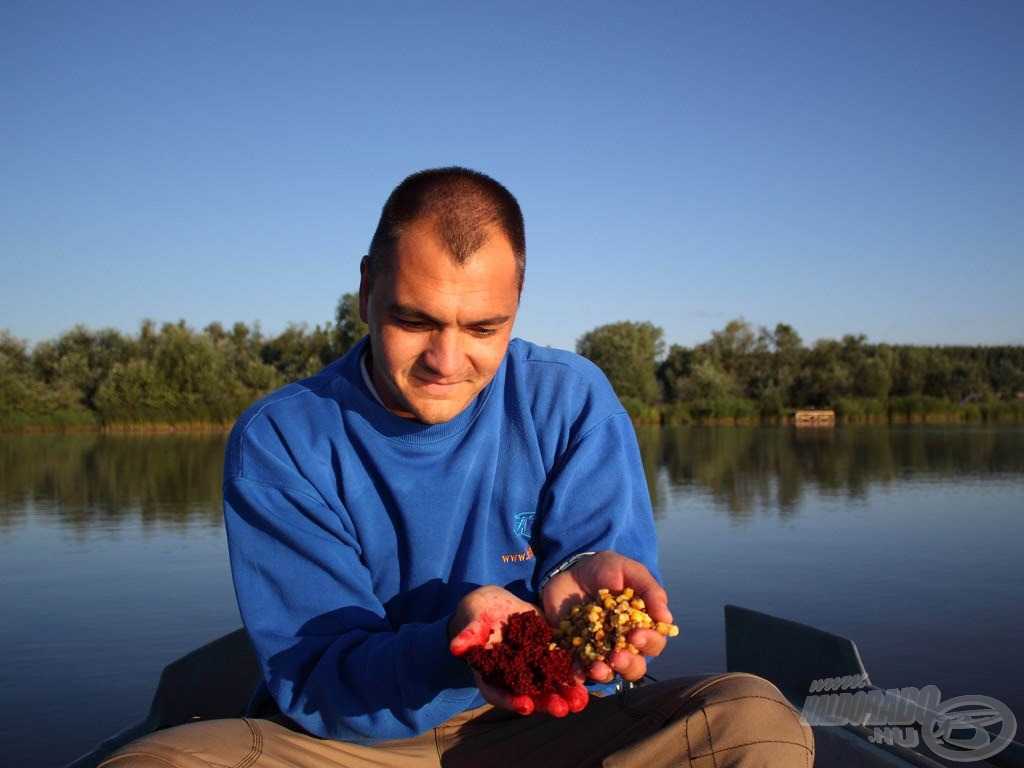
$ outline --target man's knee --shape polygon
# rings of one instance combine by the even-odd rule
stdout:
[[[262,744],[260,729],[251,721],[243,719],[228,719],[197,722],[151,733],[118,749],[101,763],[99,768],[211,768],[251,764],[259,755]]]
[[[636,714],[647,712],[660,724],[652,733],[616,753],[604,763],[608,766],[686,766],[690,768],[746,768],[756,766],[780,766],[805,768],[813,763],[813,736],[809,727],[801,723],[799,714],[774,685],[760,677],[741,673],[729,673],[711,677],[668,680],[638,689],[635,699],[628,708]]]
[[[801,721],[799,713],[773,684],[763,678],[743,673],[728,673],[704,680],[685,693],[688,704],[683,704],[681,713],[685,719],[685,734],[690,748],[692,765],[736,766],[765,765],[810,766],[813,762],[814,746],[811,728]]]

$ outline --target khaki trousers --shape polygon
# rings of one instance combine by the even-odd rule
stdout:
[[[101,764],[101,768],[338,768],[396,767],[401,768],[545,768],[549,766],[621,766],[707,768],[743,767],[807,768],[813,764],[814,747],[811,729],[800,722],[799,714],[771,683],[752,675],[732,673],[713,677],[680,679],[654,683],[614,696],[593,698],[584,711],[559,719],[541,715],[523,717],[486,706],[462,714],[417,737],[367,746],[316,738],[270,719],[241,719],[204,721],[156,732],[122,748]]]

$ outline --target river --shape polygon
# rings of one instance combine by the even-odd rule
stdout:
[[[1024,666],[1016,645],[1024,627],[1020,590],[1024,583],[1024,430],[1019,426],[957,426],[855,427],[808,431],[789,428],[638,428],[638,435],[654,503],[664,577],[681,632],[650,670],[659,677],[725,668],[723,604],[732,603],[786,617],[855,639],[874,683],[887,687],[937,685],[944,698],[972,693],[997,698],[1024,718]],[[220,472],[225,436],[0,435],[0,740],[5,768],[63,766],[110,734],[143,717],[164,663],[239,625],[230,580],[220,507]]]

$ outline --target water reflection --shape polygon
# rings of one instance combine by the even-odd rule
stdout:
[[[1024,430],[1013,427],[971,428],[957,427],[853,427],[830,430],[798,430],[791,428],[721,427],[639,428],[638,436],[657,515],[667,508],[665,483],[655,482],[661,469],[669,490],[684,487],[708,492],[717,505],[740,519],[759,509],[771,508],[784,517],[794,512],[807,491],[859,500],[864,497],[872,486],[896,481],[1002,475],[1017,476],[1024,474]]]
[[[916,479],[1004,475],[1024,476],[1024,430],[1014,427],[859,427],[830,430],[796,430],[792,428],[721,427],[637,428],[640,448],[657,515],[665,514],[667,493],[680,488],[707,492],[719,507],[740,519],[767,507],[784,517],[794,512],[807,492],[855,499],[864,497],[873,485]],[[30,513],[64,526],[84,529],[101,524],[113,525],[125,518],[173,526],[204,521],[219,527],[222,461],[226,435],[145,435],[141,436],[70,435],[0,435],[0,531],[25,524]]]
[[[24,525],[29,514],[67,528],[85,529],[102,524],[112,527],[127,518],[145,525],[181,526],[201,522],[221,526],[221,478],[226,435],[109,436],[95,435],[0,435],[0,532]]]

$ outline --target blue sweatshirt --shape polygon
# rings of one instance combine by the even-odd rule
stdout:
[[[415,736],[483,702],[466,662],[449,654],[447,626],[460,598],[477,587],[494,583],[533,603],[540,580],[573,554],[606,548],[645,563],[657,577],[656,546],[650,500],[632,424],[601,371],[579,356],[513,339],[494,379],[463,412],[444,424],[426,425],[390,414],[367,387],[360,367],[367,339],[318,374],[273,393],[251,407],[233,428],[225,458],[224,505],[232,571],[241,615],[261,662],[265,686],[281,711],[314,735],[364,743]]]

